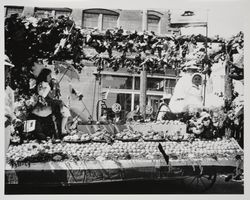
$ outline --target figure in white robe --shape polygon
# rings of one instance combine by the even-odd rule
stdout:
[[[202,96],[202,88],[201,86],[202,82],[202,78],[201,74],[197,73],[192,74],[194,75],[187,74],[180,78],[176,85],[173,96],[172,97],[170,101],[169,106],[170,110],[174,113],[177,113],[188,112],[195,109],[197,110],[202,108],[203,99]]]

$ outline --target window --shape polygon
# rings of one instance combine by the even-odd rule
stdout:
[[[107,98],[106,104],[108,108],[112,108],[112,105],[115,103],[117,103],[121,105],[121,110],[120,115],[121,119],[126,119],[126,115],[131,111],[131,104],[132,94],[116,93],[110,93],[108,99]]]
[[[68,16],[72,13],[69,11],[57,10],[59,11],[55,11],[55,15],[57,19],[58,17],[63,15],[64,16]]]
[[[174,79],[167,79],[165,83],[166,83],[165,87],[166,86],[165,90],[167,94],[173,94],[173,91],[176,84],[176,80]]]
[[[148,30],[150,31],[154,31],[152,32],[157,33],[161,32],[159,30],[160,25],[159,27],[160,23],[160,17],[155,15],[148,15]]]
[[[148,78],[147,81],[147,90],[156,91],[163,91],[164,87],[164,80],[159,78]]]
[[[18,6],[6,6],[6,11],[5,15],[6,17],[10,17],[12,14],[16,14],[16,13],[20,15],[22,14],[24,7]]]
[[[136,105],[140,105],[140,95],[138,94],[134,94],[134,108],[135,110]]]
[[[140,90],[140,77],[135,77],[135,90]]]
[[[147,90],[154,91],[163,91],[164,87],[164,80],[160,78],[147,78]],[[140,90],[140,77],[135,77],[135,90]]]
[[[94,28],[98,27],[98,20],[99,14],[91,13],[84,13],[83,16],[83,28]]]
[[[35,17],[41,18],[45,17],[46,13],[47,14],[51,15],[52,14],[52,10],[37,10],[35,13]]]
[[[108,88],[110,87],[114,89],[132,89],[132,77],[121,76],[107,75],[103,75],[102,84],[103,82],[103,88]]]
[[[120,14],[116,12],[111,10],[101,9],[86,9],[88,10],[83,10],[83,14],[82,27],[85,28],[97,28],[101,30],[112,29],[116,28],[119,15]]]
[[[67,16],[69,16],[71,14],[72,10],[68,8],[40,8],[36,7],[35,10],[35,16],[41,18],[45,16],[47,14],[52,15],[52,14],[56,16],[54,17],[58,17],[62,15]]]
[[[103,15],[103,25],[102,27],[104,30],[112,28],[116,28],[117,26],[117,24],[118,16],[114,15]]]

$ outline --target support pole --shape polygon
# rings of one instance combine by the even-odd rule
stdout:
[[[145,120],[146,116],[146,98],[147,82],[147,73],[145,67],[145,65],[143,65],[143,69],[140,74],[140,112],[144,120]]]
[[[207,52],[208,44],[207,40],[208,36],[208,21],[206,24],[206,33],[205,46],[206,44],[205,48],[206,60],[208,56]],[[203,106],[205,106],[206,100],[206,86],[207,82],[206,84],[207,80],[207,76],[205,73],[204,87],[204,91],[203,102]]]

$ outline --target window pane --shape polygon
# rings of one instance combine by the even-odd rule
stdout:
[[[148,100],[149,98],[150,102],[146,101],[149,103],[147,103],[149,106],[150,104],[153,109],[152,118],[154,118],[156,116],[158,109],[160,105],[160,99],[163,97],[161,96],[150,95],[149,97],[148,95]]]
[[[136,105],[140,105],[140,95],[139,94],[135,94],[134,97],[134,110],[136,107]]]
[[[11,7],[7,8],[6,18],[7,17],[8,17],[12,14],[19,13],[17,14],[21,15],[23,11],[23,8]]]
[[[118,16],[112,15],[103,15],[103,27],[104,31],[106,29],[112,28],[110,29],[115,28],[117,27],[117,24]]]
[[[40,9],[35,12],[35,16],[39,18],[43,18],[45,16],[45,12],[47,14],[51,14],[52,12],[52,10],[48,10]]]
[[[107,75],[103,75],[102,79],[103,87],[104,88],[108,88],[110,87],[114,89],[132,89],[132,77],[119,76]]]
[[[171,94],[173,94],[173,91],[176,84],[176,80],[172,79],[167,79],[166,82],[166,86],[165,90],[166,88],[166,93]]]
[[[126,116],[131,110],[131,94],[115,93],[110,93],[106,102],[108,109],[112,108],[112,105],[115,103],[119,103],[121,105],[121,109],[120,116],[121,120],[126,120]]]
[[[83,15],[83,28],[91,28],[98,27],[98,18],[99,14],[85,13]]]
[[[158,33],[159,31],[159,19],[156,19],[148,18],[148,30],[150,31],[154,31],[152,32]]]
[[[135,90],[140,90],[140,78],[139,77],[135,77]]]
[[[65,16],[69,16],[70,14],[70,12],[68,11],[56,11],[55,15],[57,16],[55,17],[58,17],[62,15]]]
[[[148,78],[147,81],[147,90],[156,91],[163,91],[164,87],[164,81],[163,79],[153,78]]]

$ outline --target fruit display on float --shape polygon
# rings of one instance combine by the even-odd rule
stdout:
[[[136,131],[134,131],[127,129],[126,129],[122,130],[123,131],[117,133],[116,135],[116,139],[118,140],[127,141],[138,141],[141,137],[141,133]]]
[[[162,131],[166,132],[167,130],[167,135],[172,134],[173,134],[178,131],[182,134],[185,134],[186,132],[186,124],[177,120],[165,120],[161,121],[151,122],[145,123],[141,123],[133,122],[128,124],[127,126],[129,126],[135,131],[145,133],[149,131],[161,132]]]
[[[95,142],[104,142],[111,143],[113,140],[113,134],[109,133],[107,130],[98,128],[95,133],[94,132],[91,136],[91,140]]]
[[[146,125],[150,126],[158,124],[173,125],[185,125],[185,123],[178,120],[160,120],[162,121],[157,121],[151,122],[153,121],[145,123],[134,121],[127,123],[130,125]]]
[[[50,159],[55,161],[55,155],[60,155],[62,159],[68,158],[70,160],[106,160],[149,159],[164,159],[158,149],[159,142],[146,142],[142,141],[134,142],[128,142],[116,141],[111,145],[104,143],[60,143],[54,144],[50,141],[48,142],[44,142],[39,144],[35,142],[27,143],[16,146],[10,146],[7,153],[7,160],[13,163],[21,161],[38,162],[44,162]],[[195,139],[192,143],[184,141],[180,142],[174,142],[166,141],[161,143],[166,153],[170,158],[170,160],[193,160],[197,159],[202,160],[209,159],[216,160],[223,159],[232,160],[237,155],[243,155],[243,151],[235,140],[231,139],[226,140],[206,141]]]
[[[162,131],[160,132],[152,130],[150,130],[148,131],[143,133],[143,140],[146,141],[164,141],[165,139],[165,133]]]
[[[83,132],[79,130],[75,130],[71,131],[70,135],[65,136],[63,139],[63,141],[68,142],[80,142],[78,143],[85,142],[89,142],[91,139],[90,135],[87,133]]]
[[[184,133],[186,134],[181,134],[180,131],[174,131],[176,132],[167,135],[166,138],[168,141],[179,142],[184,141],[188,141],[190,142],[194,140],[195,138],[194,134],[190,134]]]
[[[21,165],[24,164],[28,164],[38,162],[58,161],[62,161],[63,160],[68,159],[67,153],[60,150],[62,149],[62,143],[56,145],[52,143],[52,140],[48,141],[43,141],[43,143],[38,143],[35,141],[29,141],[29,143],[25,143],[21,145],[15,146],[17,145],[13,145],[9,146],[8,152],[6,154],[7,161],[10,165],[15,166]]]

